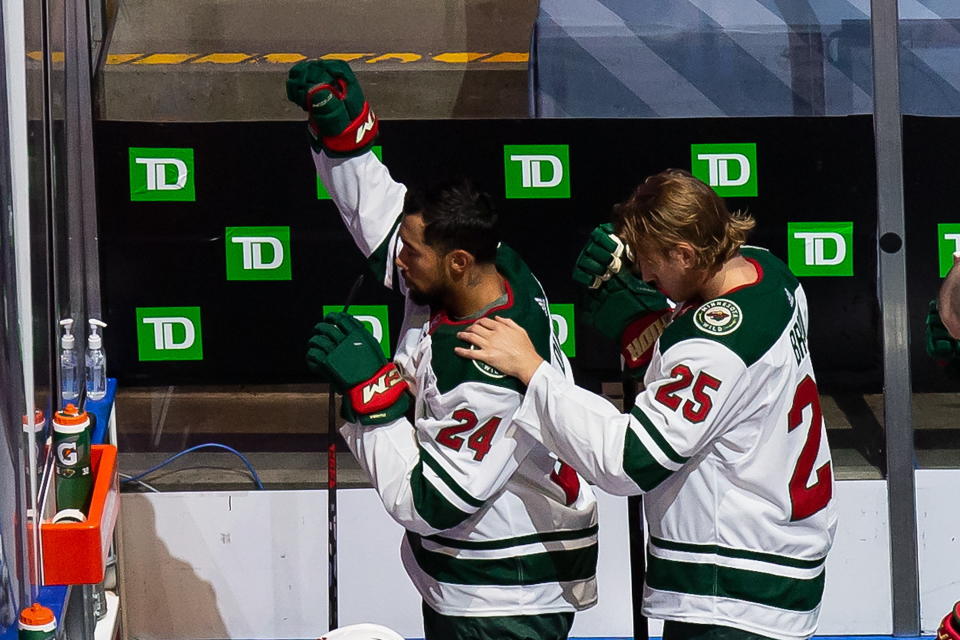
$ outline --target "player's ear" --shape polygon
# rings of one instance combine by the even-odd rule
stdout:
[[[460,249],[455,249],[447,254],[444,260],[451,273],[457,275],[461,275],[467,271],[475,262],[474,257],[467,251]]]
[[[686,269],[693,269],[697,264],[697,260],[696,251],[693,246],[686,242],[680,242],[671,250],[674,260],[676,260],[679,265]]]

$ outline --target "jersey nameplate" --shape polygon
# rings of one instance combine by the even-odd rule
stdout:
[[[696,310],[693,321],[696,327],[706,333],[718,336],[730,334],[738,329],[742,322],[742,313],[740,307],[734,302],[727,299],[720,298],[707,302]]]

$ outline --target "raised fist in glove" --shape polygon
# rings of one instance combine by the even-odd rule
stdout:
[[[405,415],[409,405],[408,385],[403,379],[395,364],[386,360],[377,341],[361,323],[348,313],[339,312],[329,314],[314,327],[314,334],[308,343],[307,362],[311,371],[318,374],[335,386],[343,396],[341,416],[349,422],[357,422],[364,425],[375,425],[390,422]]]
[[[612,224],[606,223],[595,228],[576,262],[573,273],[573,280],[585,287],[584,319],[601,333],[620,344],[627,371],[635,378],[642,377],[651,358],[654,344],[667,325],[671,308],[665,296],[632,274],[629,269],[632,257],[627,246],[614,234]]]
[[[286,86],[287,98],[308,112],[308,125],[313,148],[318,151],[322,150],[332,156],[349,156],[360,155],[371,147],[378,133],[379,122],[364,96],[356,77],[346,62],[338,60],[304,60],[294,65],[287,74]]]
[[[929,304],[929,308],[926,320],[926,348],[928,355],[938,360],[949,361],[960,355],[960,345],[948,332],[940,317],[937,299],[932,299]]]

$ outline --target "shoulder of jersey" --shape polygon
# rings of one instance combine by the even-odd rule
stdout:
[[[760,359],[787,330],[797,303],[796,297],[799,283],[784,263],[763,248],[744,247],[741,252],[743,256],[754,263],[762,272],[759,282],[736,290],[685,312],[669,325],[660,339],[660,352],[664,353],[673,346],[688,340],[707,340],[723,345],[732,351],[748,366]]]
[[[496,260],[497,269],[509,283],[510,299],[506,306],[493,309],[490,315],[511,318],[527,331],[539,355],[546,360],[550,361],[550,323],[547,302],[539,283],[516,252],[501,243]],[[504,387],[523,392],[526,387],[516,379],[505,375],[496,369],[484,363],[459,357],[453,350],[456,346],[469,346],[455,336],[470,323],[442,323],[431,328],[432,348],[431,360],[440,392],[444,393],[465,382],[475,382]]]

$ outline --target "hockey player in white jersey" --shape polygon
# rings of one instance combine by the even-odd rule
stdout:
[[[664,640],[768,637],[792,640],[811,636],[816,628],[824,584],[824,563],[837,527],[831,458],[807,341],[808,313],[805,292],[784,264],[767,251],[742,246],[753,219],[732,213],[708,186],[684,171],[670,170],[647,179],[628,200],[615,208],[614,227],[599,228],[579,258],[574,278],[591,286],[589,313],[594,323],[614,323],[606,332],[621,335],[624,359],[628,367],[647,368],[634,409],[625,416],[606,400],[574,385],[541,362],[521,328],[507,318],[483,318],[461,334],[474,348],[457,350],[462,357],[482,360],[529,385],[514,423],[549,446],[593,483],[614,494],[643,494],[650,535],[643,610],[649,617],[665,619]],[[666,317],[662,297],[644,283],[649,283],[680,304]],[[641,279],[619,267],[632,262]]]
[[[541,443],[512,424],[525,390],[518,381],[488,366],[455,357],[456,333],[477,318],[494,313],[512,318],[529,332],[538,353],[566,380],[571,370],[552,333],[547,302],[539,283],[516,253],[498,243],[490,199],[463,182],[411,196],[369,149],[379,126],[346,63],[308,60],[291,68],[287,83],[288,97],[308,111],[315,165],[354,240],[384,284],[407,295],[405,319],[394,360],[387,362],[374,338],[347,314],[331,314],[315,328],[307,363],[344,393],[343,437],[370,478],[390,515],[408,530],[401,549],[404,566],[423,599],[424,625],[427,639],[566,639],[575,613],[596,602],[597,523],[595,498],[589,486]],[[414,421],[405,417],[412,393]]]

